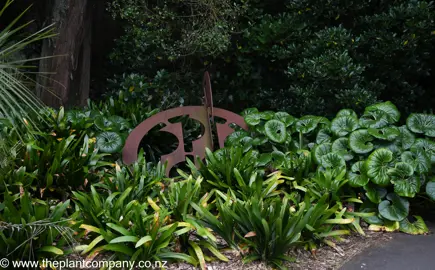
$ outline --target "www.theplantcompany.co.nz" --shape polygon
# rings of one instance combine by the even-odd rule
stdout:
[[[127,269],[132,270],[132,269],[155,268],[159,269],[165,267],[167,263],[166,261],[117,261],[95,260],[72,260],[68,259],[64,260],[55,260],[45,259],[38,261],[27,261],[23,260],[19,261],[11,261],[5,257],[0,260],[0,268],[5,269],[18,269],[27,268],[25,269],[34,268],[39,269],[40,267],[56,269],[60,270],[65,269],[99,269],[103,268],[114,269]]]

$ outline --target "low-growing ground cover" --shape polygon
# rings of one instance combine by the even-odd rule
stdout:
[[[122,116],[139,114],[132,106],[123,106],[124,99],[111,99],[98,105],[92,104],[81,110],[46,110],[38,130],[30,130],[10,159],[3,165],[0,184],[1,193],[0,214],[0,255],[14,260],[75,257],[91,260],[102,257],[114,260],[183,262],[204,269],[209,265],[233,265],[235,259],[247,264],[258,262],[276,268],[303,266],[298,251],[305,250],[315,258],[323,245],[339,254],[347,235],[360,235],[360,239],[373,231],[400,232],[425,235],[428,231],[423,219],[415,214],[418,205],[430,207],[435,195],[432,165],[435,159],[435,116],[428,114],[413,114],[404,119],[390,101],[369,106],[361,116],[350,110],[340,110],[334,120],[316,116],[296,118],[285,112],[260,112],[253,108],[242,113],[251,130],[235,132],[227,138],[225,147],[214,152],[207,150],[206,157],[197,169],[189,159],[184,170],[178,169],[178,177],[165,178],[164,164],[146,161],[146,152],[153,148],[156,153],[167,151],[145,144],[137,162],[129,167],[121,163],[120,154],[125,138],[134,126],[154,113],[152,109],[136,118]],[[1,129],[2,135],[20,141],[9,124],[4,122]],[[189,129],[194,130],[195,124],[180,118]]]

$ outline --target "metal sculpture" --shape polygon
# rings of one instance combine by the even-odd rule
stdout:
[[[123,160],[125,164],[130,164],[136,161],[138,156],[138,151],[140,143],[143,137],[155,126],[163,123],[165,126],[159,131],[169,132],[176,136],[179,142],[176,150],[169,154],[161,157],[161,162],[167,162],[166,173],[167,176],[174,165],[185,161],[186,156],[199,156],[202,160],[205,156],[205,148],[213,149],[213,141],[212,126],[215,116],[226,120],[225,124],[216,123],[216,127],[219,145],[220,148],[224,147],[225,140],[234,130],[229,124],[234,124],[246,130],[249,129],[242,116],[229,111],[218,108],[213,108],[212,92],[209,73],[205,72],[203,81],[204,99],[204,106],[189,106],[170,109],[159,113],[147,119],[140,124],[131,132],[126,141],[123,151]],[[188,115],[188,117],[199,121],[204,127],[202,136],[198,139],[192,142],[193,152],[186,152],[184,148],[184,142],[183,131],[181,123],[170,123],[169,119],[184,115]]]

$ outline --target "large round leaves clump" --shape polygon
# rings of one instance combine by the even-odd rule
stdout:
[[[286,127],[293,125],[296,120],[293,116],[285,112],[278,112],[274,114],[274,119],[278,120],[284,123]]]
[[[341,169],[345,167],[346,165],[344,158],[336,153],[329,153],[321,157],[321,164],[324,168]]]
[[[388,101],[383,103],[378,103],[367,107],[365,110],[366,113],[373,112],[381,112],[387,115],[390,123],[395,123],[399,121],[400,119],[400,113],[397,108],[392,102]]]
[[[352,187],[361,187],[367,185],[369,181],[369,179],[367,175],[367,169],[364,161],[359,161],[355,163],[354,163],[351,168],[351,172],[348,173],[349,183]]]
[[[406,150],[411,148],[415,141],[415,137],[413,133],[408,130],[407,126],[401,126],[400,128],[399,126],[400,135],[396,140],[397,143],[398,141],[398,145],[402,147],[402,148]]]
[[[114,132],[106,131],[108,132],[103,132],[99,134],[96,138],[96,144],[99,150],[104,153],[114,153],[119,152],[123,148],[124,142],[123,138],[118,133]]]
[[[396,139],[396,138],[400,136],[400,130],[396,127],[387,127],[378,129],[373,128],[369,128],[368,131],[368,133],[374,137],[381,140],[392,141]]]
[[[390,182],[390,178],[388,174],[388,170],[390,169],[390,164],[393,158],[393,154],[389,149],[380,148],[371,153],[366,162],[367,170],[368,168],[367,175],[369,176],[373,183],[383,186],[387,186]]]
[[[378,209],[381,216],[386,219],[392,221],[401,221],[407,217],[409,213],[409,203],[406,199],[402,198],[396,194],[392,193],[389,193],[386,198],[387,200],[382,201],[378,206]]]
[[[423,134],[430,137],[435,137],[435,117],[434,115],[424,114],[416,114],[414,113],[409,116],[407,120],[407,126],[412,132],[416,133]]]
[[[433,200],[435,200],[435,181],[431,181],[426,184],[426,190],[425,190],[427,195]]]
[[[346,116],[350,116],[354,118],[358,118],[358,117],[355,111],[354,111],[350,109],[344,109],[340,110],[337,114],[336,117]]]
[[[242,130],[240,131],[236,131],[230,134],[225,140],[225,146],[229,147],[236,146],[237,146],[240,140],[244,138],[249,136],[248,132],[244,131],[246,130]]]
[[[108,117],[102,116],[97,116],[95,119],[95,124],[100,130],[105,131],[116,131],[125,130],[129,128],[130,128],[130,123],[125,119],[119,116],[112,116]]]
[[[345,137],[341,138],[339,138],[332,143],[332,151],[339,154],[344,157],[345,160],[347,161],[352,160],[354,156],[353,155],[349,148],[349,139]]]
[[[354,117],[350,116],[341,116],[333,119],[331,123],[331,130],[336,136],[341,137],[348,135],[350,133],[358,128],[358,119]]]
[[[329,124],[329,120],[323,117],[315,116],[311,115],[307,115],[302,117],[296,122],[295,128],[296,126],[296,131],[305,134],[309,133],[314,130],[316,129],[319,124]]]
[[[362,127],[367,128],[382,128],[395,123],[399,121],[400,117],[400,113],[395,105],[388,101],[387,102],[375,104],[370,106],[366,108],[364,114],[360,119],[359,123]]]
[[[414,151],[420,150],[427,154],[427,155],[430,159],[432,163],[435,163],[435,142],[432,141],[428,139],[417,139],[411,148],[411,151],[416,152]]]
[[[283,143],[286,141],[287,135],[286,127],[284,123],[278,120],[273,119],[268,121],[267,121],[265,125],[265,133],[268,138],[272,141],[278,143]]]
[[[66,113],[66,117],[67,121],[71,122],[74,126],[75,125],[86,119],[86,115],[82,112],[77,110],[71,110]]]
[[[431,161],[429,156],[421,149],[416,149],[413,151],[406,151],[401,154],[401,160],[412,166],[415,171],[419,173],[425,173],[429,172],[431,165]]]
[[[323,128],[319,130],[316,136],[316,143],[319,144],[326,143],[330,143],[332,138],[332,136],[329,130],[325,128]]]
[[[394,185],[394,189],[395,193],[401,196],[406,197],[414,197],[420,190],[420,179],[414,175],[414,171],[413,166],[407,163],[403,162],[399,162],[395,164],[395,168],[390,169],[388,172],[391,178],[391,181]]]
[[[248,108],[244,110],[243,111],[241,114],[242,116],[246,116],[247,115],[257,113],[259,112],[257,108]]]
[[[250,126],[255,126],[259,124],[260,124],[261,120],[261,114],[259,113],[250,113],[252,114],[247,114],[244,118],[245,122]]]
[[[325,155],[329,153],[331,153],[331,143],[324,143],[314,147],[313,152],[312,152],[314,156],[314,160],[317,164],[321,164],[322,158]]]
[[[362,129],[354,131],[350,134],[349,139],[349,146],[351,150],[358,154],[366,154],[372,151],[374,147],[372,143],[370,142],[374,139],[373,138],[368,132],[366,129]]]
[[[418,216],[413,216],[414,221],[412,222],[407,218],[403,219],[399,224],[400,224],[400,231],[408,234],[415,235],[419,235],[428,233],[429,231],[422,217]]]
[[[387,190],[384,188],[377,186],[372,183],[369,183],[363,187],[366,192],[365,194],[370,201],[374,203],[379,204],[383,198],[387,195]]]

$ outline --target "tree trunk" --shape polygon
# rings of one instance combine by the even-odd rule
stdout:
[[[91,36],[91,21],[92,10],[90,0],[49,0],[46,6],[46,12],[48,19],[45,24],[55,23],[58,36],[51,40],[45,40],[42,49],[42,57],[53,56],[55,57],[40,60],[40,72],[42,72],[39,81],[38,93],[45,104],[53,107],[66,106],[75,106],[84,105],[89,95],[90,76]]]

